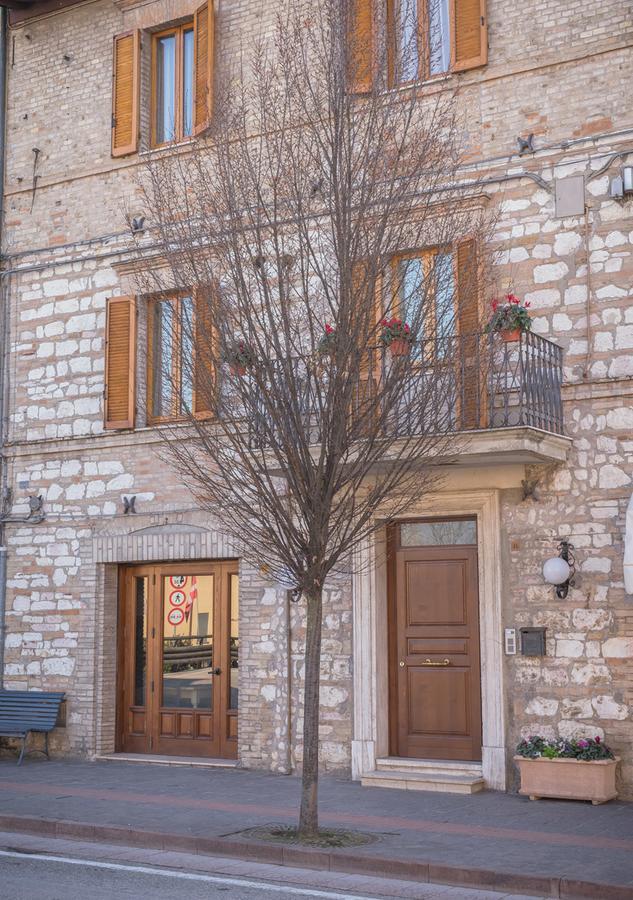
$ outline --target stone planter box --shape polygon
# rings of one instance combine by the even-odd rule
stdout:
[[[574,799],[590,801],[595,805],[617,798],[615,783],[616,768],[620,759],[588,761],[561,758],[555,759],[538,758],[531,759],[515,755],[514,760],[519,768],[521,779],[520,794],[529,796],[532,801],[543,797],[565,799]]]

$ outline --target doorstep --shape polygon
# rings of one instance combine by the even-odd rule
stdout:
[[[179,756],[139,754],[131,753],[113,753],[94,756],[95,761],[138,763],[173,766],[186,766],[200,768],[221,768],[234,769],[238,767],[238,760]]]
[[[361,786],[391,788],[403,790],[429,791],[447,793],[472,794],[485,789],[481,763],[475,762],[432,760],[423,760],[395,757],[387,757],[376,760],[376,770],[365,774],[361,778]]]

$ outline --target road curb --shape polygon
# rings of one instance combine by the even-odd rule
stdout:
[[[345,851],[314,849],[227,838],[206,838],[136,829],[131,827],[106,825],[35,817],[0,814],[0,831],[22,833],[60,839],[114,844],[146,849],[193,853],[200,855],[229,857],[278,865],[414,881],[531,894],[566,900],[633,900],[633,885],[601,884],[561,877],[549,877],[445,865],[424,861],[383,857]]]

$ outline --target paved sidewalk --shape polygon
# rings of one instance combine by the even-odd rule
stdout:
[[[544,800],[532,803],[524,797],[488,792],[467,796],[364,788],[350,781],[322,778],[320,799],[321,823],[375,833],[379,841],[369,845],[320,853],[299,848],[287,854],[275,845],[265,844],[260,858],[289,864],[320,868],[339,868],[360,858],[368,873],[377,860],[399,862],[393,873],[403,877],[403,864],[411,863],[411,878],[420,864],[431,864],[430,880],[449,882],[450,876],[442,877],[442,866],[514,875],[513,883],[497,880],[498,886],[538,893],[529,880],[536,878],[625,886],[617,896],[633,898],[633,804],[617,801],[595,807],[585,803]],[[0,828],[5,831],[20,829],[19,823],[10,824],[11,815],[82,824],[73,836],[79,839],[107,840],[103,832],[91,832],[91,826],[124,828],[131,844],[145,831],[169,835],[174,851],[198,847],[197,852],[217,853],[217,838],[234,854],[238,856],[241,831],[254,825],[296,821],[300,781],[296,778],[232,769],[202,769],[113,762],[84,762],[29,759],[18,769],[13,759],[0,759]],[[244,856],[255,856],[252,842],[244,847]],[[607,891],[596,894],[592,900],[602,900]],[[481,886],[492,884],[489,879],[480,879]],[[471,883],[477,883],[477,873],[473,871]],[[570,887],[567,896],[579,896]]]

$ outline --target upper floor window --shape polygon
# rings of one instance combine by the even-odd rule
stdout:
[[[149,304],[148,329],[148,410],[151,422],[177,418],[191,412],[193,406],[194,380],[193,376],[194,354],[194,314],[192,297],[187,295],[154,298]]]
[[[391,0],[388,7],[388,27],[390,54],[390,80],[392,84],[401,84],[425,79],[448,71],[450,67],[450,35],[449,0]]]
[[[184,25],[153,35],[152,50],[152,83],[153,87],[152,106],[152,144],[157,145],[185,138],[193,134],[194,50],[194,36],[193,21]]]
[[[421,356],[424,340],[439,340],[440,354],[445,339],[449,339],[455,334],[456,322],[456,286],[454,253],[450,250],[440,250],[436,248],[397,255],[393,261],[392,279],[394,279],[395,297],[394,307],[398,315],[413,327],[416,343],[412,354],[416,357]]]
[[[111,429],[133,428],[137,422],[137,404],[147,411],[140,416],[141,423],[154,424],[185,419],[191,414],[207,418],[211,413],[216,387],[216,360],[214,356],[216,334],[212,318],[212,303],[202,292],[179,291],[152,296],[145,300],[131,296],[109,298],[107,304],[105,367],[105,427]]]
[[[116,157],[136,152],[143,145],[161,146],[202,132],[210,122],[213,103],[214,38],[214,0],[206,0],[195,12],[192,20],[151,33],[135,30],[114,37],[113,89],[112,98],[112,155]],[[145,138],[141,143],[141,130]]]
[[[458,72],[484,65],[487,61],[487,41],[486,0],[353,0],[349,23],[350,54],[349,63],[351,90],[356,93],[369,92],[375,84],[387,84],[392,87],[414,83],[449,72]],[[385,42],[374,33],[383,22],[386,26],[387,72],[383,73],[378,62],[381,47]]]

